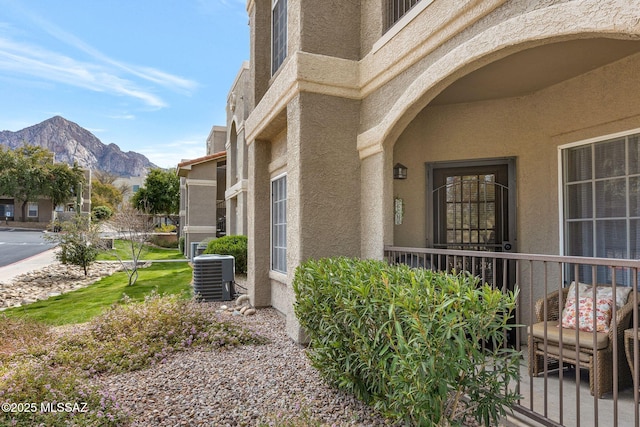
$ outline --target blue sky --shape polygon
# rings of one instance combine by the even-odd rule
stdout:
[[[98,1],[76,0],[0,0],[0,130],[16,131],[59,115],[91,131],[105,144],[115,143],[124,151],[139,151],[160,167],[173,167],[181,160],[205,155],[205,141],[213,125],[226,125],[225,108],[228,91],[243,61],[249,58],[249,31],[245,0],[118,0]]]

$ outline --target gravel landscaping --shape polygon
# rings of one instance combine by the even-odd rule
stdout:
[[[171,356],[166,362],[145,370],[126,374],[106,376],[96,379],[97,384],[107,389],[133,417],[135,426],[183,425],[222,426],[320,426],[383,426],[392,424],[354,398],[327,386],[314,368],[310,366],[303,347],[296,344],[286,336],[283,318],[274,309],[259,309],[256,315],[247,317],[228,315],[229,320],[239,323],[269,340],[268,344],[243,346],[221,351],[191,351]],[[214,309],[221,307],[222,303],[207,303]]]

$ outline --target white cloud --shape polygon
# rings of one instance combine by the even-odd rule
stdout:
[[[121,120],[133,120],[137,117],[135,116],[136,115],[123,113],[124,114],[116,114],[108,116],[109,118]]]
[[[162,168],[175,168],[179,162],[188,159],[193,159],[201,157],[206,154],[205,144],[201,142],[199,146],[193,145],[183,146],[179,152],[179,157],[176,156],[176,152],[172,144],[163,145],[151,148],[149,147],[138,149],[136,151],[148,157],[151,162]]]
[[[134,82],[116,75],[110,70],[99,64],[95,64],[78,61],[72,58],[31,45],[14,41],[0,37],[0,70],[5,70],[20,75],[26,75],[95,91],[130,97],[137,99],[149,106],[156,108],[166,107],[167,103],[157,95],[141,88]]]
[[[35,77],[43,81],[55,82],[99,92],[107,93],[136,99],[153,108],[162,108],[168,105],[157,93],[160,87],[177,92],[189,94],[198,87],[197,82],[150,67],[127,64],[107,56],[72,34],[61,29],[40,17],[24,12],[39,28],[60,41],[88,56],[90,61],[76,59],[70,56],[49,50],[33,44],[20,41],[11,36],[11,26],[0,23],[0,29],[5,35],[0,35],[0,70],[4,70],[22,78],[26,76]],[[141,80],[152,84],[157,87],[144,87],[135,80]]]

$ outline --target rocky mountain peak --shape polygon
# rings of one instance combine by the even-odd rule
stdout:
[[[78,125],[60,116],[55,116],[40,123],[15,132],[7,131],[0,132],[0,143],[13,149],[25,144],[34,145],[46,148],[54,153],[56,161],[72,164],[76,161],[80,166],[122,176],[142,176],[151,168],[157,167],[143,155],[132,151],[124,152],[115,144],[104,145],[94,134]]]

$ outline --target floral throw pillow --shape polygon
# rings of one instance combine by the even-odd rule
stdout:
[[[626,287],[618,285],[616,289],[616,304],[617,308],[620,308],[626,304],[629,295],[632,289],[631,287]],[[613,288],[609,286],[597,286],[596,289],[598,299],[613,299]],[[587,297],[592,296],[592,288],[590,285],[579,282],[577,288],[579,297]],[[576,288],[576,282],[572,281],[566,299],[575,298]]]
[[[569,297],[563,310],[561,326],[564,328],[576,329],[576,327],[582,331],[593,332],[594,316],[596,317],[596,331],[601,332],[608,333],[612,315],[612,308],[613,300],[605,298],[598,298],[594,301],[592,297],[580,297],[578,300],[578,316],[576,316],[576,302],[575,297]]]

